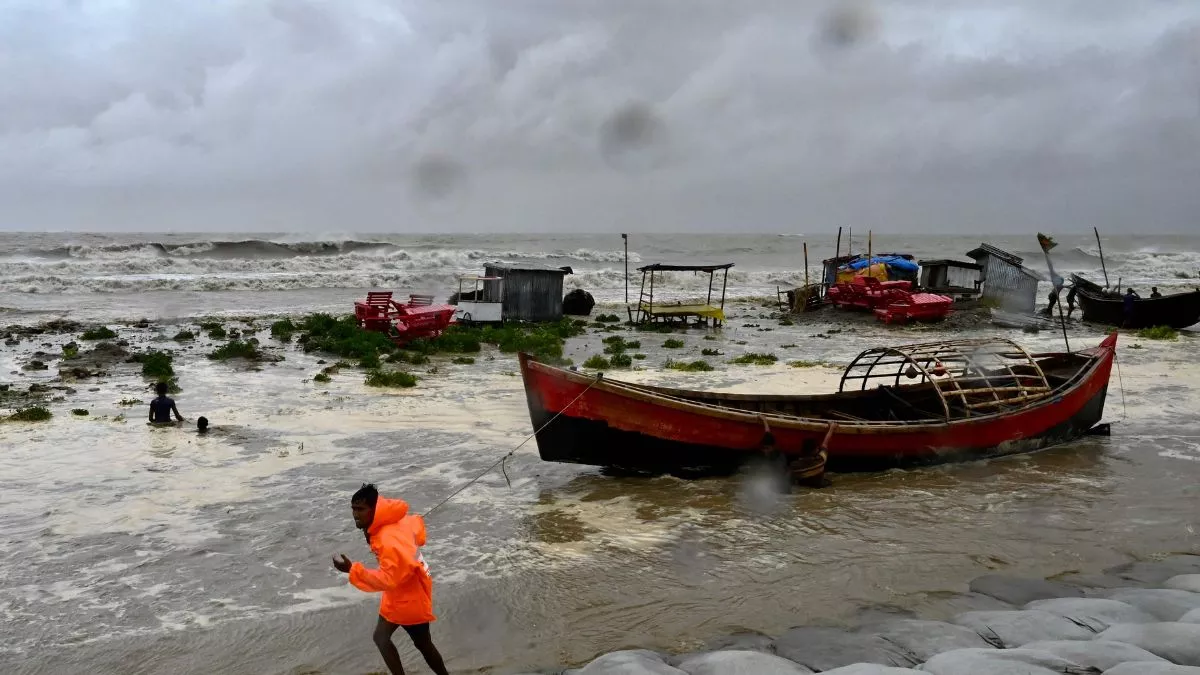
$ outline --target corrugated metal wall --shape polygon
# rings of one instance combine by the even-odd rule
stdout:
[[[538,321],[554,321],[562,318],[563,276],[562,272],[535,270],[513,270],[499,267],[485,266],[485,276],[504,276],[504,295],[503,308],[505,320]],[[494,300],[499,293],[499,282],[485,282],[484,300]]]
[[[1021,269],[989,254],[979,261],[983,265],[982,276],[984,280],[982,298],[999,302],[1002,308],[1008,311],[1032,313],[1035,309],[1038,286],[1038,280],[1024,273]]]

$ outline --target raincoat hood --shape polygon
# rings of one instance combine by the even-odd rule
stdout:
[[[409,508],[407,503],[400,499],[389,499],[380,497],[377,501],[372,522],[367,531],[368,536],[376,536],[384,527],[398,523],[408,514]]]

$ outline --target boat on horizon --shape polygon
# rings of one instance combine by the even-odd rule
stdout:
[[[1115,332],[1094,347],[1082,351],[1033,354],[1006,339],[964,339],[864,350],[843,372],[837,393],[810,395],[739,394],[640,385],[544,364],[523,353],[518,356],[529,410],[541,458],[546,461],[584,464],[640,472],[682,475],[732,473],[748,461],[763,455],[765,429],[770,433],[773,448],[792,461],[810,457],[827,437],[827,469],[838,472],[869,471],[980,459],[1029,452],[1060,444],[1088,433],[1101,421],[1118,338]]]

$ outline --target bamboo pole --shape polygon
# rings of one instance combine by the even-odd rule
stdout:
[[[807,244],[805,241],[803,245],[805,278],[804,297],[804,308],[807,309],[807,305],[810,289],[809,267],[808,262],[808,257]]]
[[[1109,280],[1106,269],[1106,265],[1100,238],[1097,227],[1093,227],[1098,246],[1103,271],[1105,279],[1105,287],[1109,287]]]

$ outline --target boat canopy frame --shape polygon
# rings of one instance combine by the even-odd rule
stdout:
[[[689,319],[695,319],[698,324],[707,324],[711,320],[714,327],[719,326],[725,321],[724,310],[729,270],[735,263],[704,265],[682,265],[657,263],[637,268],[642,274],[640,297],[635,310],[630,310],[630,318],[632,322],[641,324],[659,321],[681,321],[686,324]],[[683,272],[706,273],[710,276],[705,304],[685,305],[681,303],[671,304],[654,303],[655,276],[663,272]],[[719,305],[712,305],[716,272],[723,272],[723,277]]]
[[[856,389],[865,390],[872,381],[879,386],[900,386],[903,378],[906,384],[931,384],[938,397],[946,420],[990,414],[1008,406],[1023,405],[1051,396],[1054,389],[1034,356],[1011,340],[998,338],[979,338],[923,343],[892,347],[873,348],[863,351],[844,369],[838,391],[848,391],[847,386],[861,383]]]

